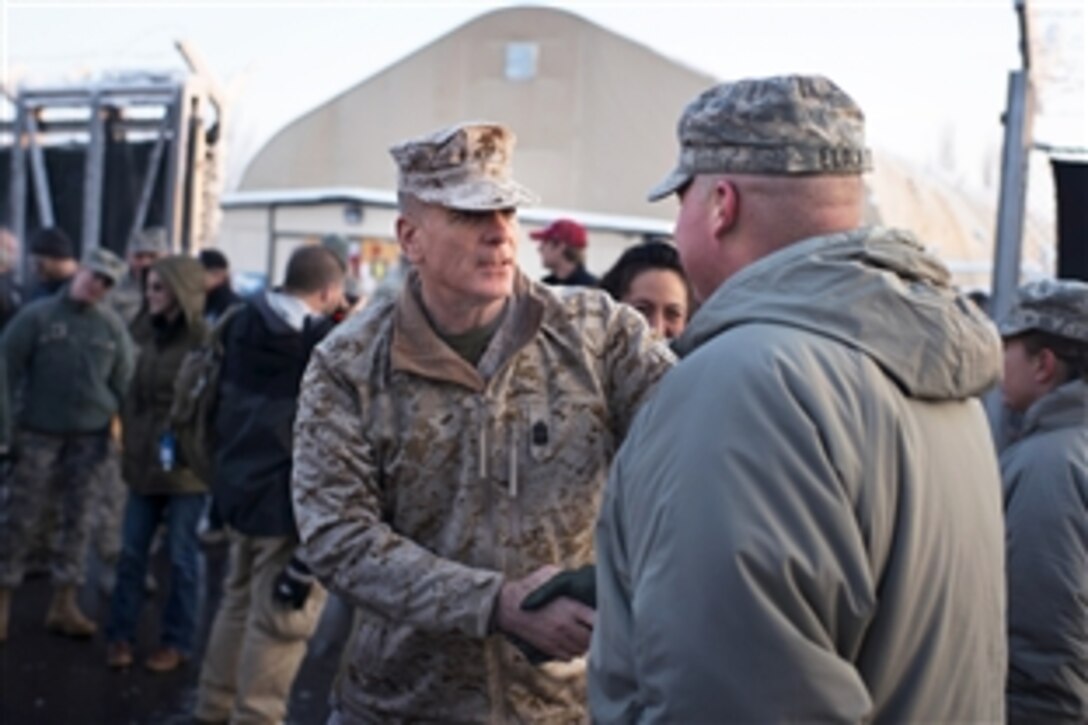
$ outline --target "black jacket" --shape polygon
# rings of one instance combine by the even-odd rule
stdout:
[[[226,310],[241,301],[241,297],[236,294],[229,283],[225,283],[207,292],[204,309],[205,320],[210,324],[214,324]]]
[[[32,301],[49,297],[56,295],[64,286],[68,284],[72,277],[61,279],[40,279],[31,290],[29,295],[26,301]]]
[[[21,306],[22,298],[21,289],[11,272],[2,272],[0,276],[0,331],[15,314]]]
[[[213,481],[215,504],[224,522],[243,534],[251,536],[297,536],[290,496],[293,428],[301,379],[313,348],[329,331],[333,324],[330,320],[309,318],[302,333],[293,329],[269,306],[265,293],[246,302],[245,307],[231,319],[225,332],[225,348],[214,427],[215,445],[215,470]]]
[[[541,281],[545,284],[556,286],[580,286],[594,288],[599,287],[599,279],[595,276],[586,270],[584,266],[579,265],[570,275],[564,278],[560,278],[553,274],[547,276]]]

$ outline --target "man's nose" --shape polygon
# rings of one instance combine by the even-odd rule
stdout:
[[[482,217],[481,224],[484,229],[484,237],[487,242],[493,244],[502,243],[513,239],[517,223],[515,216],[496,209]]]

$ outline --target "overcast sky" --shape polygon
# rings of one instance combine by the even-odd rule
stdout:
[[[547,2],[538,4],[564,8],[680,62],[721,79],[795,71],[824,73],[837,81],[866,108],[872,144],[922,164],[947,164],[949,153],[966,184],[980,182],[982,157],[999,149],[1008,71],[1019,66],[1017,23],[1012,0],[721,1],[717,2]],[[8,85],[78,79],[88,73],[129,69],[183,69],[172,43],[179,38],[192,42],[221,81],[236,91],[230,178],[234,179],[259,145],[292,119],[484,12],[520,3],[438,2],[211,2],[155,0],[132,2],[0,0],[0,73]],[[1031,4],[1043,10],[1048,44],[1080,42],[1073,52],[1062,52],[1064,86],[1047,102],[1035,137],[1058,145],[1087,145],[1084,87],[1084,0],[1039,0]]]

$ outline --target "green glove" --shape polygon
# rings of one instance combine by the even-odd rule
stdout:
[[[527,595],[520,605],[521,609],[527,611],[537,611],[552,601],[563,596],[573,599],[594,608],[596,604],[595,565],[589,564],[574,570],[564,570]],[[517,637],[507,635],[509,639],[525,656],[531,665],[537,666],[553,658]]]
[[[563,596],[573,599],[595,609],[596,605],[596,590],[595,567],[592,563],[573,570],[565,570],[558,574],[530,593],[522,602],[521,609],[527,611],[534,611],[542,608],[552,601]]]

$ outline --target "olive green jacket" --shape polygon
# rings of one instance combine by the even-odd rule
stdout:
[[[118,411],[134,369],[134,348],[130,336],[119,317],[105,304],[88,305],[71,299],[66,285],[57,294],[25,305],[9,323],[0,339],[0,349],[5,358],[9,401],[16,407],[16,426],[40,433],[61,434],[105,432],[113,415]]]
[[[178,494],[204,492],[208,487],[185,464],[175,443],[173,465],[165,471],[160,451],[161,438],[169,429],[169,414],[174,396],[174,382],[185,355],[203,342],[206,332],[203,316],[203,271],[198,261],[186,257],[174,256],[159,260],[153,267],[178,300],[182,312],[173,324],[154,319],[144,310],[132,323],[132,333],[139,347],[136,371],[122,410],[123,441],[122,462],[123,478],[133,491],[143,494]]]

